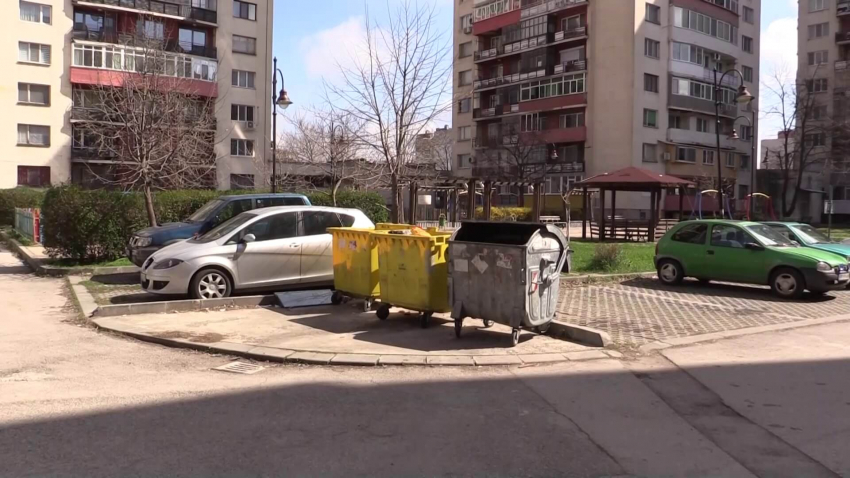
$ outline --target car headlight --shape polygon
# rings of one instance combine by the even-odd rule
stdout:
[[[823,272],[829,272],[833,270],[833,268],[830,264],[820,261],[822,262],[818,262],[817,266],[817,270]]]
[[[137,237],[135,242],[137,247],[146,247],[152,244],[152,238],[150,237]]]
[[[183,263],[184,261],[177,259],[166,259],[168,260],[161,261],[156,264],[153,268],[158,270],[169,269],[175,267],[178,265]]]

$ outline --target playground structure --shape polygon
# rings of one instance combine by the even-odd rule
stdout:
[[[749,221],[755,220],[757,219],[753,219],[755,211],[754,210],[757,197],[758,198],[762,198],[766,200],[766,209],[769,214],[770,220],[775,221],[777,220],[772,201],[770,196],[762,193],[752,193],[746,197],[746,210],[745,219]]]
[[[720,191],[713,189],[708,190],[703,190],[697,192],[690,218],[692,220],[697,219],[701,220],[704,219],[703,214],[703,194],[709,194],[718,195]],[[723,210],[730,220],[733,219],[732,210],[730,207],[729,198],[728,194],[723,196],[724,204]],[[715,211],[715,218],[717,215]]]

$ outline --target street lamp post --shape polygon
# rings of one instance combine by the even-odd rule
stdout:
[[[720,110],[722,103],[722,92],[721,85],[724,78],[731,73],[737,74],[741,82],[736,99],[736,102],[741,105],[749,104],[754,98],[744,85],[744,81],[743,74],[738,70],[733,68],[725,72],[718,78],[719,68],[720,64],[718,60],[714,69],[714,98],[715,102],[716,132],[717,187],[721,217],[725,216],[725,211],[723,199],[722,172],[722,167],[720,158],[721,154],[721,144],[720,131],[721,127]],[[719,56],[714,59],[719,60]]]
[[[752,118],[743,115],[736,117],[732,124],[732,130],[727,139],[740,139],[734,127],[735,122],[740,119],[746,119],[751,129],[751,157],[749,166],[751,170],[750,199],[749,209],[751,212],[755,210],[754,195],[753,195],[756,191],[755,157],[756,151],[755,124],[756,118],[755,108],[752,112]]]
[[[277,60],[275,56],[273,60],[272,99],[273,112],[272,145],[272,174],[271,187],[272,193],[277,193],[277,170],[276,166],[277,160],[277,107],[284,109],[288,108],[292,103],[285,89],[283,75],[277,66]],[[281,81],[281,91],[276,95],[277,87],[277,80],[279,74]]]

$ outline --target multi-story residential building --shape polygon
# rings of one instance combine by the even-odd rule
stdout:
[[[471,177],[524,176],[523,167],[533,174],[547,174],[546,193],[557,194],[583,178],[632,166],[698,180],[702,185],[713,185],[717,175],[717,160],[721,162],[726,190],[740,197],[749,193],[752,139],[755,128],[748,122],[757,103],[741,107],[735,102],[741,81],[758,98],[759,64],[760,0],[455,0],[455,91],[458,98],[453,115],[458,138],[456,171]],[[632,193],[619,200],[617,213],[629,217],[648,217],[649,194]],[[727,74],[722,83],[720,118],[722,157],[716,158],[716,125],[713,80],[715,67],[722,73],[735,68],[742,74]],[[471,81],[471,110],[462,108]],[[466,55],[463,45],[473,45],[472,67]],[[512,190],[501,190],[502,199],[512,202]],[[463,148],[472,143],[471,165]],[[727,139],[734,127],[741,139]],[[471,4],[471,37],[467,24]],[[671,197],[669,202],[678,210],[678,200]],[[467,124],[473,125],[467,134],[462,130]]]
[[[157,40],[167,54],[164,74],[182,78],[191,85],[191,94],[215,99],[216,133],[216,180],[218,188],[249,187],[264,182],[270,141],[271,56],[273,0],[6,0],[0,3],[0,12],[6,19],[8,37],[0,43],[0,64],[6,73],[0,76],[0,102],[6,112],[0,120],[0,189],[21,185],[36,186],[72,182],[87,184],[99,169],[111,164],[119,158],[103,158],[91,153],[75,134],[75,122],[82,118],[74,111],[85,107],[86,89],[101,87],[117,74],[132,74],[134,58],[138,62],[139,49],[126,39],[138,35]]]

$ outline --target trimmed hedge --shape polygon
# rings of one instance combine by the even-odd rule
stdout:
[[[142,194],[102,190],[87,190],[72,186],[62,186],[49,189],[44,197],[42,212],[44,231],[43,242],[48,254],[53,257],[73,259],[84,262],[109,261],[123,256],[127,243],[134,232],[149,225]],[[173,190],[155,193],[154,203],[158,224],[183,221],[207,202],[220,196],[249,193],[254,191]],[[338,207],[361,209],[373,222],[386,222],[388,214],[380,194],[354,191],[340,191],[337,195]],[[309,193],[308,197],[314,205],[331,205],[330,195],[324,193]]]
[[[532,217],[532,212],[531,208],[511,207],[491,207],[491,221],[504,221],[513,222],[511,221],[524,222],[531,221]],[[478,207],[475,214],[477,219],[483,219],[484,216],[482,207]]]
[[[0,225],[14,225],[15,217],[15,208],[40,208],[45,195],[45,191],[41,189],[35,189],[22,187],[0,190]]]

